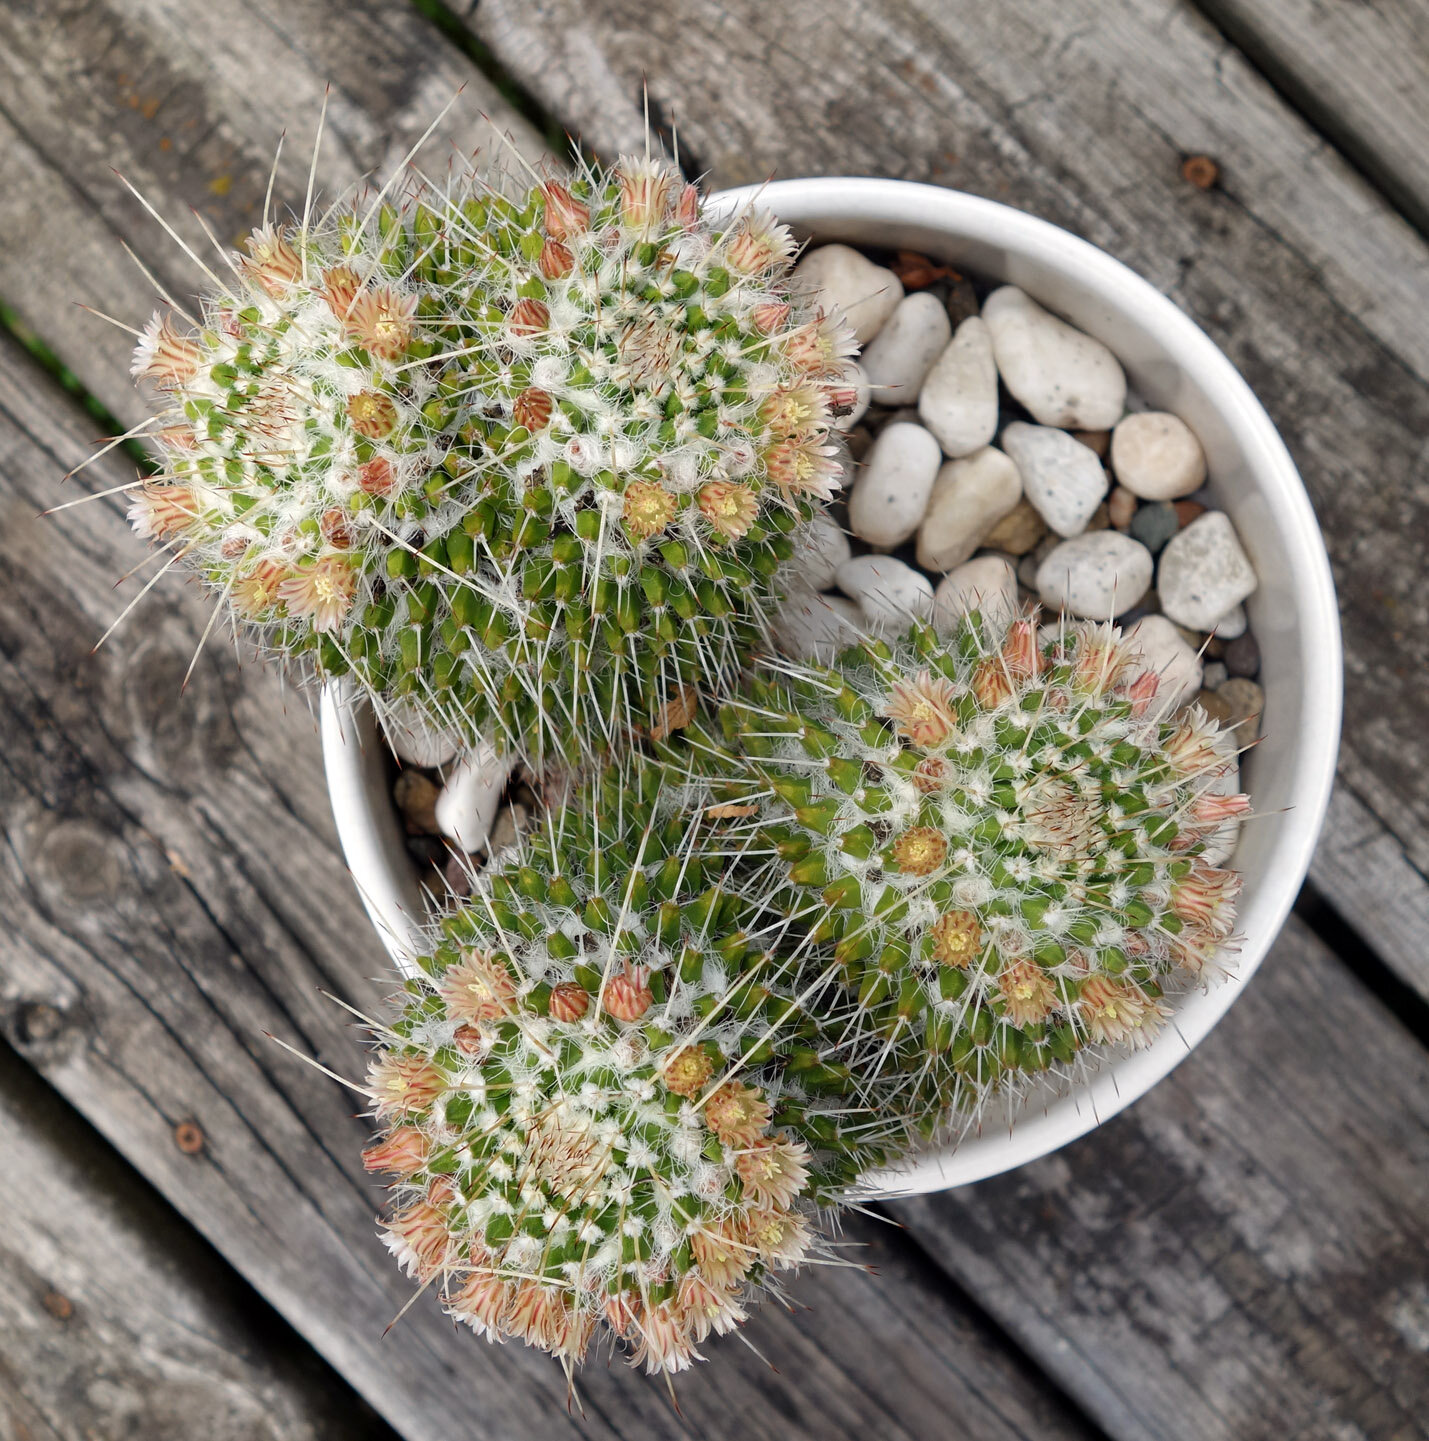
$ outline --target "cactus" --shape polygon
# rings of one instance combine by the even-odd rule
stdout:
[[[792,535],[839,483],[830,416],[854,400],[846,375],[851,332],[789,292],[790,235],[761,211],[712,222],[675,169],[627,157],[612,168],[500,190],[472,177],[397,205],[351,199],[300,225],[266,225],[253,233],[187,333],[168,313],[155,315],[135,351],[134,374],[166,394],[156,433],[166,468],[134,497],[132,523],[208,582],[223,609],[272,651],[326,677],[350,672],[384,712],[397,699],[471,739],[481,731],[533,758],[596,751],[632,728],[653,728],[696,687],[726,688],[763,631]]]
[[[925,1079],[952,1135],[976,1124],[994,1096],[1011,1110],[1037,1075],[1070,1075],[1115,1045],[1144,1045],[1169,1016],[1166,987],[1215,979],[1224,965],[1240,877],[1200,860],[1206,838],[1227,819],[1245,813],[1249,798],[1211,793],[1235,754],[1228,737],[1196,707],[1169,719],[1152,713],[1158,678],[1138,667],[1113,626],[1064,622],[1040,645],[1035,619],[1019,618],[1000,640],[973,612],[949,644],[921,624],[893,642],[869,641],[845,653],[834,668],[769,667],[719,713],[719,728],[698,725],[664,750],[713,777],[711,800],[750,811],[730,840],[744,839],[746,861],[776,867],[786,907],[806,914],[811,896],[827,907],[813,938],[829,942],[867,1020],[910,1067],[908,1048],[926,1053]]]
[[[845,1197],[864,1170],[907,1146],[914,1122],[900,1086],[876,1079],[879,1038],[863,1048],[841,1028],[854,1013],[829,970],[819,975],[808,959],[804,918],[780,918],[737,887],[738,855],[724,834],[733,816],[689,808],[662,768],[633,757],[593,779],[533,837],[476,879],[476,893],[442,921],[391,1026],[383,1031],[368,1087],[385,1132],[365,1155],[370,1168],[395,1174],[387,1244],[415,1278],[437,1282],[447,1312],[491,1338],[519,1337],[575,1364],[602,1327],[623,1340],[650,1372],[684,1370],[707,1335],[736,1326],[757,1289],[820,1251],[816,1211]]]

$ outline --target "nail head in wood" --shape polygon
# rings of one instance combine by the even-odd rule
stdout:
[[[1181,171],[1182,177],[1188,182],[1199,189],[1206,190],[1215,185],[1219,177],[1219,167],[1217,162],[1208,155],[1196,154],[1187,157],[1182,164]]]
[[[173,1134],[176,1145],[185,1155],[194,1155],[202,1151],[205,1141],[204,1134],[200,1126],[192,1120],[186,1120],[175,1126]]]

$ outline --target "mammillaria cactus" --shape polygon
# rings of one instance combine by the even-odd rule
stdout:
[[[747,860],[777,861],[792,907],[805,910],[812,894],[828,907],[814,938],[829,941],[869,1020],[891,1040],[924,1048],[952,1128],[967,1128],[995,1094],[1014,1102],[1030,1077],[1084,1062],[1111,1045],[1143,1045],[1167,1019],[1166,984],[1215,979],[1230,932],[1240,877],[1200,860],[1206,837],[1228,818],[1245,813],[1249,798],[1212,789],[1234,759],[1234,744],[1197,708],[1166,718],[1154,712],[1157,684],[1109,625],[1063,622],[1040,644],[1035,619],[1019,618],[1000,640],[973,613],[950,644],[921,624],[893,642],[868,641],[825,670],[781,664],[751,682],[747,698],[721,707],[719,732],[696,729],[682,738],[709,774],[727,777],[712,796],[750,811],[730,840],[745,842]],[[962,1083],[935,1077],[945,1062]]]
[[[192,329],[157,314],[138,344],[133,371],[167,395],[156,424],[166,470],[136,493],[132,522],[210,583],[222,608],[283,657],[300,657],[324,677],[350,672],[383,705],[401,697],[470,738],[485,727],[502,743],[534,755],[597,750],[627,729],[653,727],[695,687],[725,686],[762,630],[792,533],[839,484],[830,415],[854,400],[846,375],[851,333],[788,291],[792,242],[786,229],[755,210],[712,222],[676,169],[627,157],[614,167],[497,190],[475,176],[394,204],[350,200],[301,225],[263,225],[206,297]]]
[[[439,1283],[445,1309],[490,1338],[519,1337],[574,1364],[603,1326],[622,1339],[649,1371],[684,1370],[706,1336],[738,1325],[755,1290],[817,1252],[816,1210],[845,1196],[862,1171],[907,1145],[913,1128],[902,1085],[877,1080],[876,1049],[840,1029],[856,1012],[828,972],[809,980],[806,924],[773,913],[727,881],[737,862],[722,833],[729,817],[685,808],[677,787],[662,795],[663,769],[634,757],[588,783],[518,855],[477,878],[475,894],[442,922],[438,942],[407,986],[401,1015],[383,1035],[368,1087],[386,1132],[366,1154],[370,1168],[395,1174],[387,1243],[414,1277]]]

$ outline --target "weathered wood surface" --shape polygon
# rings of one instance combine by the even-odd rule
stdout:
[[[261,1041],[264,1026],[344,1070],[358,1064],[353,1035],[317,986],[371,1005],[382,960],[333,852],[314,733],[297,701],[280,717],[276,683],[214,646],[181,704],[173,696],[203,622],[198,599],[174,584],[94,662],[84,653],[119,605],[105,582],[142,557],[110,501],[38,527],[31,520],[85,441],[72,411],[5,346],[0,371],[0,730],[14,736],[0,772],[8,851],[0,866],[0,910],[15,927],[0,985],[0,1018],[19,1046],[405,1435],[747,1435],[775,1424],[789,1436],[1082,1435],[1078,1405],[1113,1435],[1421,1435],[1429,1288],[1423,1265],[1423,1053],[1295,926],[1255,987],[1199,1055],[1128,1116],[1038,1168],[899,1212],[966,1292],[886,1228],[855,1226],[883,1273],[821,1272],[796,1283],[797,1317],[767,1308],[750,1332],[777,1376],[733,1342],[681,1389],[682,1421],[639,1377],[587,1368],[585,1425],[568,1420],[556,1368],[523,1350],[473,1344],[420,1303],[384,1342],[379,1331],[409,1292],[375,1242],[352,1099]],[[648,75],[656,121],[678,115],[683,157],[722,183],[779,174],[868,171],[959,185],[1028,206],[1106,245],[1169,290],[1230,350],[1280,420],[1326,520],[1346,604],[1352,690],[1341,827],[1316,866],[1327,895],[1407,980],[1423,973],[1421,870],[1429,857],[1429,742],[1403,697],[1427,647],[1421,568],[1429,342],[1416,318],[1429,252],[1194,13],[1161,0],[1009,4],[755,5],[483,0],[472,24],[565,123],[603,151],[640,142],[639,82]],[[195,275],[106,170],[116,162],[172,217],[197,203],[229,241],[253,221],[279,127],[296,140],[279,191],[300,200],[308,140],[327,77],[337,83],[321,180],[334,185],[398,157],[471,69],[401,4],[250,1],[222,8],[138,0],[36,7],[0,0],[0,292],[126,420],[141,413],[125,379],[127,341],[66,304],[77,297],[137,321],[152,298],[116,245],[125,236],[179,293]],[[1224,183],[1205,195],[1178,180],[1183,150],[1216,154]],[[442,127],[465,150],[479,138],[468,96]],[[183,1155],[172,1128],[195,1119],[206,1147]],[[979,1316],[980,1304],[1035,1358],[1024,1362]],[[1408,896],[1386,923],[1381,897]],[[126,478],[106,463],[89,485]]]
[[[136,1436],[149,1441],[378,1441],[394,1434],[312,1359],[312,1353],[169,1208],[6,1047],[0,1048],[0,1325],[0,1439],[12,1441],[91,1441],[97,1437]]]
[[[213,253],[189,207],[197,208],[223,243],[233,245],[259,222],[275,150],[287,131],[275,199],[301,208],[313,144],[326,93],[328,114],[318,179],[329,195],[366,177],[385,179],[463,86],[464,91],[417,159],[427,174],[439,176],[476,150],[491,151],[497,126],[533,158],[545,153],[543,143],[480,73],[407,4],[373,0],[248,0],[59,0],[39,5],[7,0],[0,9],[0,295],[75,369],[85,386],[118,416],[136,419],[143,413],[128,377],[129,337],[76,308],[79,301],[137,326],[152,312],[157,297],[120,244],[127,243],[173,296],[192,295],[203,278],[119,180],[117,170],[211,263]]]
[[[8,737],[0,783],[6,852],[0,864],[0,907],[9,931],[0,994],[0,1022],[23,1053],[405,1437],[744,1437],[772,1412],[791,1438],[927,1437],[954,1413],[980,1438],[1085,1436],[1081,1420],[933,1269],[923,1274],[894,1232],[871,1220],[849,1226],[853,1255],[892,1274],[891,1286],[855,1267],[818,1268],[797,1282],[798,1315],[766,1306],[746,1334],[778,1372],[734,1340],[718,1347],[719,1363],[687,1379],[676,1417],[661,1389],[625,1367],[589,1366],[581,1379],[588,1420],[570,1417],[560,1368],[527,1347],[490,1348],[446,1322],[428,1297],[384,1339],[382,1331],[411,1293],[374,1234],[378,1194],[357,1161],[366,1131],[350,1094],[264,1040],[265,1029],[348,1075],[361,1074],[360,1052],[347,1017],[317,992],[325,986],[372,1014],[386,966],[335,851],[314,728],[298,703],[285,706],[275,677],[213,646],[181,699],[178,686],[207,615],[200,596],[177,585],[93,658],[87,652],[116,607],[110,579],[143,557],[115,497],[36,521],[60,473],[84,454],[91,439],[72,405],[4,338],[0,342],[0,732]],[[85,473],[96,490],[121,482],[125,468],[105,461]],[[880,1365],[860,1364],[869,1331],[880,1337]],[[197,1125],[203,1146],[186,1152],[176,1127]]]
[[[1383,190],[1388,198],[1423,232],[1429,232],[1429,156],[1423,144],[1426,76],[1429,72],[1429,7],[1421,0],[1232,0],[1198,0],[1199,6],[1244,54],[1265,73],[1281,93]]]
[[[893,1211],[1113,1437],[1243,1441],[1250,1437],[1412,1439],[1429,1431],[1429,1056],[1301,925],[1293,918],[1251,988],[1194,1056],[1127,1113],[1055,1156],[969,1189],[896,1204]]]
[[[1300,464],[1330,544],[1348,640],[1344,780],[1390,829],[1419,871],[1429,870],[1429,738],[1409,683],[1429,666],[1429,590],[1422,584],[1429,539],[1429,330],[1421,322],[1429,286],[1429,248],[1191,7],[1177,0],[1009,0],[992,7],[965,0],[808,0],[791,7],[751,0],[681,0],[652,7],[634,0],[480,0],[468,21],[499,59],[599,151],[631,145],[644,81],[656,116],[677,116],[682,154],[716,186],[801,174],[880,174],[955,186],[1029,209],[1102,245],[1177,299],[1227,351],[1268,407]],[[1220,162],[1221,184],[1202,192],[1180,178],[1184,155],[1205,152]],[[1429,126],[1420,110],[1411,141],[1429,154]]]
[[[1310,880],[1324,897],[1399,980],[1429,1003],[1429,882],[1409,861],[1402,846],[1348,788],[1340,784],[1333,793],[1322,836],[1310,869]]]

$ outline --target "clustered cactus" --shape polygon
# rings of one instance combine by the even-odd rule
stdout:
[[[993,1097],[1016,1101],[1030,1076],[1072,1070],[1089,1049],[1148,1042],[1168,1017],[1164,986],[1213,978],[1230,934],[1239,876],[1201,860],[1208,838],[1228,819],[1245,813],[1249,798],[1217,791],[1235,761],[1235,747],[1197,707],[1173,718],[1156,710],[1157,676],[1139,666],[1113,626],[1082,622],[1049,626],[1041,639],[1032,617],[993,629],[974,611],[949,643],[927,625],[913,625],[903,637],[857,645],[832,668],[780,667],[749,679],[745,695],[725,702],[712,726],[699,722],[683,737],[687,763],[726,778],[710,790],[717,803],[749,811],[734,833],[749,863],[764,858],[779,877],[785,909],[808,916],[811,897],[826,908],[813,927],[876,1028],[950,1070],[938,1083],[945,1127],[975,1124]]]
[[[166,467],[134,496],[133,524],[205,580],[235,623],[321,679],[347,675],[384,718],[417,717],[518,754],[562,782],[537,831],[476,876],[471,894],[436,921],[377,1040],[367,1089],[381,1131],[365,1162],[391,1179],[387,1245],[454,1317],[493,1339],[520,1338],[574,1364],[604,1330],[650,1371],[682,1371],[707,1336],[736,1326],[757,1290],[821,1251],[820,1224],[871,1168],[899,1160],[923,1137],[957,1137],[1001,1103],[1009,1115],[1039,1077],[1067,1080],[1115,1046],[1143,1044],[1168,1019],[1173,988],[1214,978],[1230,938],[1238,878],[1205,859],[1206,840],[1249,802],[1223,792],[1235,751],[1199,709],[1164,715],[1148,675],[1112,626],[964,617],[950,641],[918,622],[813,668],[770,657],[781,567],[840,482],[833,419],[852,404],[850,329],[790,287],[791,236],[763,212],[711,219],[675,168],[631,158],[528,185],[466,177],[443,192],[338,203],[319,218],[256,230],[190,329],[160,313],[143,333],[133,369],[167,397],[156,431]]]
[[[848,1195],[862,1171],[906,1149],[919,1117],[870,1042],[861,1044],[860,1017],[831,974],[811,975],[807,927],[741,890],[738,851],[720,815],[690,806],[657,765],[635,761],[591,779],[522,851],[478,878],[476,893],[439,923],[368,1078],[384,1134],[365,1155],[369,1167],[395,1175],[387,1244],[417,1279],[438,1280],[447,1312],[491,1338],[518,1337],[575,1362],[604,1326],[650,1370],[684,1370],[707,1335],[738,1324],[752,1289],[817,1252],[816,1210]]]
[[[166,468],[134,497],[132,522],[206,579],[230,614],[281,656],[303,658],[322,678],[351,673],[384,710],[397,697],[472,740],[484,732],[536,758],[599,749],[683,706],[693,688],[729,689],[745,653],[762,641],[776,573],[815,504],[838,486],[831,417],[854,400],[847,376],[850,330],[789,293],[790,235],[756,210],[713,225],[673,166],[629,157],[613,168],[502,190],[473,177],[405,204],[342,202],[308,224],[259,228],[190,332],[157,313],[138,344],[133,371],[167,394],[157,433]]]

